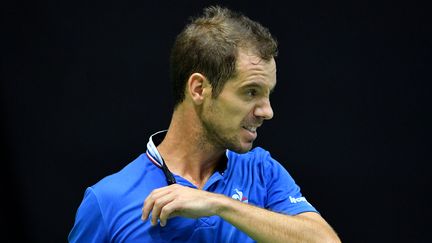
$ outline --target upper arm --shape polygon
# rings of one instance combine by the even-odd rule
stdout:
[[[68,238],[69,242],[108,242],[106,226],[100,207],[99,203],[96,196],[91,188],[87,188],[85,193],[84,198],[79,207],[76,214],[74,226],[70,232]]]

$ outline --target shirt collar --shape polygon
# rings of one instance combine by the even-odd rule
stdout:
[[[162,157],[157,149],[157,147],[163,140],[168,130],[161,130],[151,135],[147,144],[147,149],[146,153],[149,158],[154,164],[160,168],[161,168],[164,162],[163,161]],[[221,160],[219,164],[217,165],[216,170],[217,171],[223,175],[226,170],[227,170],[228,162],[228,148],[225,153],[225,155]]]
[[[156,166],[161,167],[162,167],[163,163],[163,161],[162,157],[157,149],[157,147],[163,140],[166,134],[167,130],[163,130],[155,133],[150,136],[147,145],[147,149],[146,153],[149,158]]]

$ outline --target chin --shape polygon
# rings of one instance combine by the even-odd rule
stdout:
[[[249,152],[252,148],[253,147],[253,143],[251,141],[250,143],[242,144],[242,143],[236,146],[231,147],[233,148],[228,148],[231,150],[237,153],[240,153],[241,154]]]

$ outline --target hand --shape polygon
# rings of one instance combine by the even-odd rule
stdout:
[[[168,218],[176,216],[181,216],[191,218],[196,218],[215,215],[217,208],[216,206],[219,198],[224,197],[221,195],[187,187],[175,184],[158,189],[152,191],[152,192],[145,200],[142,211],[142,220],[147,220],[151,211],[152,211],[152,216],[151,221],[152,225],[156,225],[159,218],[160,222],[160,226],[165,226]]]

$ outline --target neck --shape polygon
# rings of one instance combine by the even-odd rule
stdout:
[[[225,149],[216,147],[207,141],[203,133],[203,129],[200,121],[194,109],[192,109],[185,104],[180,104],[174,112],[168,131],[162,143],[158,145],[158,150],[169,168],[172,172],[183,177],[199,188],[201,189],[215,170],[225,152]]]

